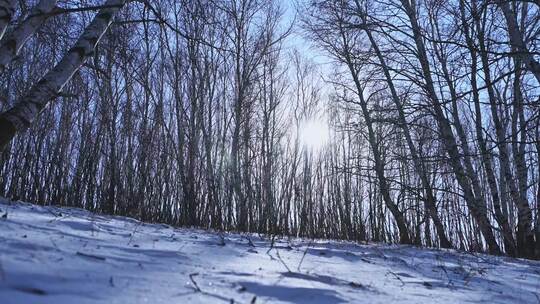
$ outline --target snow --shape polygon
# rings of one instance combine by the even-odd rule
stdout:
[[[449,250],[420,249],[410,246],[382,245],[361,245],[349,242],[316,240],[288,239],[275,240],[273,247],[271,239],[248,234],[218,233],[194,229],[180,229],[161,224],[146,224],[130,218],[98,215],[76,208],[43,207],[19,202],[14,203],[3,200],[0,204],[0,215],[8,214],[0,219],[0,303],[215,303],[338,303],[466,303],[540,303],[540,262],[477,254],[473,255]]]

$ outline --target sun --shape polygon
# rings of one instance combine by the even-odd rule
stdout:
[[[330,129],[326,121],[323,119],[316,120],[315,118],[311,120],[307,120],[301,123],[299,130],[299,141],[304,148],[314,151],[319,150],[325,146],[328,142],[330,138]]]

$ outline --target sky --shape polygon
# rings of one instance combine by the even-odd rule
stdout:
[[[306,4],[309,0],[281,0],[281,4],[285,11],[283,19],[284,28],[294,22],[293,30],[291,34],[285,42],[285,48],[291,51],[296,49],[305,57],[311,60],[318,65],[326,72],[329,72],[329,58],[319,49],[314,44],[314,43],[305,37],[301,25],[300,16],[297,11],[299,7]]]

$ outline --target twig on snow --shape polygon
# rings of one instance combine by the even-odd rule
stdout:
[[[188,275],[190,276],[189,277],[191,281],[194,286],[194,289],[199,292],[203,292],[202,291],[195,280],[194,277],[199,275],[199,273],[192,273]]]
[[[304,259],[312,243],[312,240],[310,240],[305,250],[304,251],[303,255],[298,265],[297,270],[299,273],[300,271],[300,269]]]
[[[288,266],[281,257],[279,253],[279,251],[276,247],[276,254],[279,260],[284,266],[287,270],[288,272],[292,272]]]
[[[218,294],[213,293],[202,290],[198,284],[195,279],[195,277],[199,275],[199,273],[193,273],[189,274],[190,281],[192,282],[194,291],[209,296],[216,298],[229,303],[238,303],[238,302],[231,298],[227,298]]]
[[[394,275],[396,279],[399,280],[402,285],[400,286],[404,286],[405,284],[405,283],[397,274],[392,271],[388,271],[387,273],[388,275],[388,273],[393,275],[393,277]]]
[[[132,233],[131,234],[130,238],[127,244],[128,245],[130,245],[136,232],[137,232],[137,230],[140,226],[142,223],[143,222],[139,222],[135,227]]]

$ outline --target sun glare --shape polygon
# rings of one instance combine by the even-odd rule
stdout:
[[[313,150],[318,150],[325,146],[328,143],[330,135],[330,130],[328,124],[323,120],[308,120],[301,124],[299,131],[299,140],[302,146],[308,149]]]

